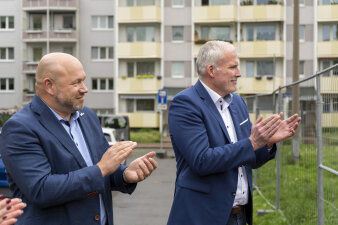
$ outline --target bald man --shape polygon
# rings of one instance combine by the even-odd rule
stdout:
[[[126,141],[110,146],[103,135],[97,115],[84,105],[85,94],[89,91],[84,83],[86,76],[81,63],[73,56],[62,53],[51,53],[43,57],[39,62],[36,73],[36,94],[31,102],[8,120],[2,129],[0,140],[0,151],[8,173],[8,179],[13,196],[20,198],[28,204],[24,214],[19,218],[17,224],[40,225],[113,225],[112,195],[110,191],[115,190],[131,194],[134,190],[137,183],[148,177],[157,166],[157,162],[153,158],[155,153],[151,152],[133,161],[128,167],[120,164],[137,146],[136,142]]]

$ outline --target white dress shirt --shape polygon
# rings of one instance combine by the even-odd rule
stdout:
[[[221,96],[211,89],[201,81],[202,84],[206,89],[211,98],[215,104],[223,120],[228,133],[230,138],[231,144],[232,144],[238,141],[235,129],[232,118],[230,113],[229,108],[228,108],[232,101],[232,95],[231,93],[223,98],[222,96]],[[240,167],[238,167],[238,180],[236,193],[235,198],[233,205],[233,206],[240,205],[244,205],[248,203],[248,183],[244,165]]]

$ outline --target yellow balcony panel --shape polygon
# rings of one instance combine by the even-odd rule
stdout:
[[[161,80],[159,80],[155,77],[153,78],[119,78],[118,81],[118,92],[121,94],[133,94],[137,93],[148,94],[155,94],[157,95],[158,90],[161,89]]]
[[[318,51],[318,57],[326,57],[338,57],[338,41],[332,41],[328,42],[318,42],[317,53]]]
[[[121,58],[161,58],[161,43],[153,42],[120,42],[118,46],[118,57]]]
[[[161,8],[158,6],[137,6],[133,7],[119,7],[118,10],[118,22],[121,23],[139,23],[152,22],[156,22],[160,23],[161,21]]]
[[[194,10],[194,22],[197,23],[201,23],[220,22],[227,22],[236,21],[237,19],[237,6],[233,5],[223,5],[221,6],[203,6],[195,7]]]
[[[240,47],[240,51],[239,56],[242,58],[256,58],[277,57],[283,57],[284,55],[284,43],[281,41],[257,41],[253,42],[241,42]]]
[[[337,112],[335,113],[323,113],[322,116],[322,127],[326,127],[327,128],[332,127],[336,127],[334,128],[338,127],[338,114]]]
[[[252,124],[253,123],[256,121],[256,113],[249,113],[249,117]],[[263,116],[263,118],[266,118],[272,115],[272,113],[265,112],[261,112],[259,115]]]
[[[318,15],[318,19],[316,19],[320,22],[329,21],[337,21],[338,19],[338,5],[319,5],[318,8],[318,12],[317,10]]]
[[[243,22],[264,21],[283,21],[284,19],[284,6],[280,5],[254,5],[250,6],[241,6],[240,9],[240,21]]]
[[[198,54],[200,49],[203,44],[195,44],[194,47],[194,52],[193,53],[195,58],[196,58]],[[237,49],[238,44],[239,43],[235,42],[233,44]]]
[[[155,112],[143,112],[141,113],[123,113],[123,115],[127,115],[129,117],[130,127],[133,128],[158,128],[159,126],[159,114]]]
[[[338,94],[338,76],[324,77],[322,75],[320,83],[321,93],[324,94]]]
[[[241,94],[253,94],[266,93],[270,93],[278,87],[283,85],[283,78],[279,77],[272,77],[269,79],[265,76],[264,76],[259,79],[258,79],[254,77],[242,77],[238,79],[237,88],[237,89],[236,93]]]

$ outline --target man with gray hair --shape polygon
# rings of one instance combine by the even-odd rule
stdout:
[[[237,81],[241,76],[239,69],[239,61],[235,48],[232,44],[221,41],[209,41],[201,47],[196,61],[199,79],[195,85],[177,94],[170,105],[168,120],[170,135],[176,158],[177,168],[174,199],[168,221],[168,225],[204,225],[208,224],[217,225],[239,225],[252,224],[252,169],[260,167],[275,156],[276,148],[276,143],[294,135],[300,119],[296,114],[285,120],[281,120],[283,113],[272,115],[265,119],[259,117],[255,123],[251,124],[246,104],[240,96],[234,93],[237,87]]]

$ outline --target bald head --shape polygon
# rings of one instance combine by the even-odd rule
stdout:
[[[69,67],[70,68],[75,66],[82,67],[82,65],[78,59],[73,56],[69,54],[57,52],[54,53],[46,54],[47,55],[43,56],[38,64],[36,72],[36,91],[38,94],[42,94],[43,90],[43,83],[44,79],[49,78],[55,81],[61,76],[64,76],[68,74]]]
[[[200,78],[204,78],[203,77],[208,66],[208,65],[212,65],[216,67],[218,67],[220,62],[223,58],[225,54],[231,52],[231,53],[236,51],[235,47],[230,43],[228,42],[220,41],[214,40],[216,41],[209,41],[202,46],[199,51],[196,62],[197,72]]]

